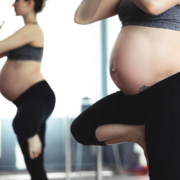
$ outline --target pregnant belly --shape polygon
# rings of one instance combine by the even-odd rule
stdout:
[[[0,76],[0,86],[1,94],[6,98],[9,100],[14,100],[18,95],[19,90],[20,92],[20,86],[19,84],[20,80],[14,73],[6,71],[6,72],[2,70]]]
[[[110,74],[112,79],[119,89],[120,89],[126,94],[131,95],[136,94],[162,80],[180,71],[180,50],[179,52],[180,44],[180,33],[177,31],[168,30],[155,28],[151,28],[139,26],[126,26],[122,28],[122,29],[115,43],[114,47],[112,51],[110,62]]]
[[[31,70],[31,68],[26,69],[26,67],[22,66],[20,66],[16,67],[8,62],[7,62],[2,69],[0,75],[0,86],[1,94],[7,99],[11,101],[13,101],[18,97],[31,86],[36,83],[44,79],[40,72],[39,68],[35,70]]]

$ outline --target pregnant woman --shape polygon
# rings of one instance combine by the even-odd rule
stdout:
[[[0,42],[0,57],[8,56],[8,58],[1,71],[0,76],[0,89],[3,96],[14,103],[17,107],[17,113],[13,121],[13,127],[18,139],[25,161],[28,170],[31,176],[32,180],[47,180],[46,174],[44,169],[43,156],[45,141],[45,137],[46,119],[49,117],[53,110],[55,105],[55,97],[54,93],[41,73],[41,62],[43,53],[44,39],[42,30],[37,23],[36,14],[42,11],[45,5],[45,0],[16,0],[13,6],[17,16],[22,16],[24,20],[25,26],[9,37]]]
[[[151,180],[180,180],[180,5],[179,7],[180,0],[83,0],[77,10],[75,16],[75,22],[79,24],[89,24],[118,14],[122,24],[122,28],[118,36],[112,51],[110,62],[110,74],[114,82],[121,91],[111,94],[97,102],[78,116],[72,124],[71,131],[76,140],[85,145],[107,145],[128,142],[133,142],[139,144],[143,149],[148,160],[149,174]]]

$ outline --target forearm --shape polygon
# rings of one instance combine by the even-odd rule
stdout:
[[[78,22],[86,24],[87,23],[92,20],[96,13],[102,0],[83,0],[76,11],[74,20],[76,21],[74,22],[80,23]]]

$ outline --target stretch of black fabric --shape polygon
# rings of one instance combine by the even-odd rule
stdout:
[[[55,97],[54,93],[46,81],[45,80],[39,82],[32,86],[26,91],[22,94],[13,102],[17,107],[17,113],[13,121],[13,127],[18,139],[25,161],[27,168],[31,176],[31,180],[47,180],[46,171],[45,173],[43,158],[44,154],[45,140],[45,133],[46,121],[52,112],[54,108],[55,104]],[[38,134],[41,140],[42,146],[42,152],[39,157],[33,160],[29,158],[29,153],[28,149],[27,138],[33,137],[36,134]]]
[[[136,125],[145,124],[145,137],[146,143],[149,162],[149,172],[150,180],[171,180],[169,179],[180,180],[180,73],[177,73],[157,83],[141,93],[130,96],[124,94],[121,91],[110,95],[97,102],[86,110],[75,119],[71,126],[71,131],[75,139],[80,143],[86,145],[106,145],[102,142],[100,142],[96,139],[95,134],[97,127],[107,124],[123,124]]]
[[[29,157],[29,153],[28,148],[27,139],[21,138],[23,137],[18,137],[18,141],[22,151],[27,168],[31,176],[31,180],[48,180],[46,174],[44,167],[44,156],[45,138],[45,131],[46,125],[44,122],[42,125],[41,123],[38,134],[42,143],[42,152],[39,156],[39,157],[33,160]]]
[[[46,81],[45,80],[39,82],[32,86],[13,102],[17,107],[18,108],[17,113],[14,119],[13,123],[13,127],[15,132],[19,137],[26,138],[26,139],[34,136],[39,130],[39,124],[44,123],[49,116],[52,112],[54,108],[55,102],[55,97],[54,93]]]

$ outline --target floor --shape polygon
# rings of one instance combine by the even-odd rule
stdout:
[[[95,172],[91,172],[71,173],[69,177],[71,178],[66,178],[66,176],[67,174],[63,172],[49,172],[48,175],[49,180],[71,180],[69,179],[75,180],[96,180]],[[103,172],[103,176],[101,180],[149,180],[148,176],[122,176],[115,174],[111,171],[105,171],[107,172]],[[30,180],[30,176],[25,172],[14,173],[12,172],[0,172],[0,180]]]

